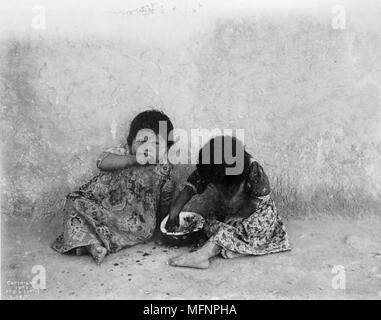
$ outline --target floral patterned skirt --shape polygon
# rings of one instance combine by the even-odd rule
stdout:
[[[262,255],[291,250],[287,234],[283,223],[278,215],[272,198],[269,195],[262,198],[256,210],[247,218],[232,217],[223,222],[215,220],[208,220],[205,225],[204,229],[211,241],[218,245],[221,249],[221,255],[225,258],[232,258],[245,255]]]
[[[119,214],[115,211],[109,212],[97,204],[87,199],[76,199],[74,200],[69,198],[66,201],[64,212],[64,231],[56,240],[51,247],[62,254],[76,248],[96,244],[104,246],[109,253],[118,251],[124,248],[148,241],[152,237],[155,226],[155,214],[153,210],[148,214],[145,214],[144,221],[132,214],[127,215],[124,213]]]
[[[133,169],[127,169],[117,172],[104,172],[96,176],[78,190],[67,195],[65,205],[63,209],[63,232],[53,244],[52,248],[60,253],[64,253],[76,248],[95,244],[99,244],[106,248],[108,253],[116,252],[124,248],[148,241],[152,238],[156,227],[157,211],[161,188],[170,173],[162,174],[159,167],[147,166]]]

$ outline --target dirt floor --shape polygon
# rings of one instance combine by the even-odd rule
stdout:
[[[24,222],[2,216],[2,299],[201,299],[381,299],[381,218],[363,218],[359,219],[329,218],[317,220],[285,220],[293,249],[289,252],[259,257],[246,257],[229,260],[215,257],[209,270],[199,270],[171,267],[166,263],[167,259],[190,249],[186,248],[177,249],[161,247],[151,243],[130,248],[109,256],[101,266],[97,266],[89,256],[78,257],[58,254],[49,247],[58,230],[51,223],[37,227],[27,226]],[[34,290],[29,283],[33,277],[42,275],[40,267],[32,268],[37,265],[42,266],[46,272],[46,290]],[[335,288],[335,270],[345,270],[345,289]]]

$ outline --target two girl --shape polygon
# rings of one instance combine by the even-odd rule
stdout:
[[[173,142],[166,137],[160,137],[160,121],[166,121],[168,132],[173,131],[173,125],[167,115],[155,110],[149,110],[141,113],[132,120],[126,146],[114,148],[102,153],[97,163],[98,168],[103,171],[77,190],[67,195],[64,210],[64,231],[52,245],[55,250],[62,253],[73,251],[78,255],[89,253],[99,265],[108,253],[116,252],[124,248],[149,241],[153,236],[163,218],[169,213],[166,229],[174,231],[178,226],[180,213],[185,205],[194,195],[203,193],[208,186],[216,188],[220,195],[224,210],[216,217],[205,217],[207,222],[204,228],[209,238],[205,245],[197,251],[174,258],[169,261],[170,265],[183,267],[208,268],[210,258],[221,254],[225,259],[245,255],[260,255],[290,250],[287,234],[270,195],[269,181],[261,166],[246,152],[241,142],[234,138],[225,136],[212,139],[200,150],[197,168],[189,177],[185,186],[171,206],[174,187],[170,174],[172,166],[167,163],[166,152],[171,146]],[[228,164],[224,159],[226,146],[230,146],[237,162]],[[150,160],[151,165],[140,165],[137,159],[142,150]],[[236,166],[238,160],[243,162],[243,170],[236,174],[229,174],[228,169]],[[147,131],[154,133],[156,139],[147,139]],[[165,150],[160,150],[159,140],[164,141]],[[148,147],[141,148],[143,144]],[[164,156],[159,159],[160,154]]]

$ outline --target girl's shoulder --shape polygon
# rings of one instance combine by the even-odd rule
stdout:
[[[252,158],[247,172],[246,187],[245,185],[246,190],[251,197],[255,198],[265,196],[270,193],[270,187],[269,180],[261,165]]]

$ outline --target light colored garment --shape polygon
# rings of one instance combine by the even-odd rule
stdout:
[[[248,218],[232,217],[223,222],[215,220],[208,220],[205,226],[205,232],[210,238],[209,240],[221,247],[221,255],[225,258],[232,258],[244,255],[262,255],[291,250],[285,227],[278,214],[273,201],[269,195],[260,198],[260,201],[256,209]]]
[[[152,238],[158,221],[164,217],[169,212],[174,186],[170,175],[172,167],[167,164],[156,164],[158,165],[137,166],[113,172],[101,172],[77,190],[67,195],[65,205],[63,209],[64,231],[53,244],[52,248],[59,252],[64,253],[75,248],[97,243],[105,247],[109,253],[118,251],[124,248],[148,241]],[[128,149],[124,147],[115,147],[107,150],[102,154],[98,162],[103,160],[108,153],[123,155],[128,154]]]

